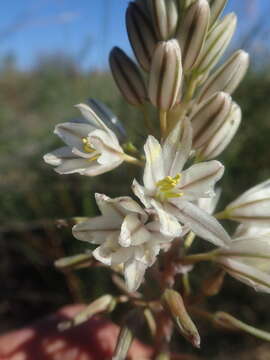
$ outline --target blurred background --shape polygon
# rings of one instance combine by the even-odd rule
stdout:
[[[55,174],[52,168],[43,163],[42,156],[62,143],[53,134],[54,125],[69,120],[79,115],[73,105],[92,97],[99,99],[112,108],[126,127],[131,137],[140,137],[142,132],[139,116],[123,100],[116,87],[108,70],[107,57],[112,46],[118,45],[131,54],[125,29],[124,16],[128,0],[101,0],[97,1],[79,0],[14,0],[1,4],[0,38],[0,222],[0,333],[19,327],[55,310],[65,304],[75,302],[88,302],[102,294],[105,288],[114,290],[107,272],[87,269],[63,274],[53,268],[54,259],[74,254],[86,247],[73,238],[70,229],[56,226],[56,220],[76,216],[92,216],[97,212],[93,199],[93,192],[98,191],[114,196],[125,195],[129,193],[129,185],[134,175],[133,170],[120,168],[102,177],[92,179],[75,175],[63,176]],[[235,11],[239,19],[239,28],[230,49],[242,48],[251,54],[251,66],[248,75],[234,96],[243,109],[243,120],[239,133],[220,160],[227,164],[222,199],[223,205],[252,185],[269,178],[270,174],[269,141],[270,137],[270,45],[269,0],[230,0],[225,12]],[[270,330],[269,296],[261,295],[226,277],[225,287],[220,296],[210,302],[210,308],[226,310],[248,322]],[[261,344],[250,338],[219,336],[219,345],[205,346],[205,355],[223,358],[224,350],[244,346],[251,348]],[[205,325],[206,345],[213,341],[217,333]]]

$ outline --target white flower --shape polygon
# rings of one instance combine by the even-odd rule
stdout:
[[[115,134],[110,130],[90,107],[84,104],[79,104],[77,106],[86,120],[87,121],[62,123],[57,125],[54,131],[67,145],[45,155],[44,159],[46,163],[56,166],[56,173],[65,174],[78,173],[82,175],[95,176],[111,170],[120,165],[123,161],[123,151]]]
[[[148,214],[144,211],[136,201],[129,197],[121,197],[113,199],[101,194],[96,194],[96,201],[102,215],[78,224],[73,227],[73,234],[77,239],[99,245],[93,252],[93,256],[99,261],[109,266],[122,264],[125,278],[127,286],[130,291],[135,291],[140,285],[143,279],[145,271],[148,267],[152,266],[155,261],[160,249],[167,245],[174,238],[165,236],[160,233],[160,225],[157,221],[150,219]]]
[[[161,231],[166,235],[177,237],[181,234],[182,228],[179,222],[187,226],[197,235],[219,246],[225,246],[230,241],[230,237],[216,219],[200,208],[194,203],[203,197],[210,197],[214,196],[214,184],[222,177],[224,170],[222,164],[217,161],[211,161],[197,164],[192,166],[186,170],[182,171],[183,167],[189,156],[191,148],[192,136],[191,124],[186,121],[178,125],[169,135],[162,146],[154,137],[149,136],[145,145],[146,164],[143,177],[144,187],[140,185],[134,179],[133,188],[134,192],[140,199],[147,208],[154,208],[158,215],[161,223]]]
[[[226,218],[237,221],[241,223],[246,223],[253,226],[264,227],[269,227],[270,221],[270,178],[268,180],[252,188],[245,192],[235,200],[227,206],[223,213]]]
[[[270,293],[270,229],[256,227],[244,225],[240,225],[237,229],[231,243],[227,249],[221,250],[222,256],[219,256],[217,261],[233,277],[252,287],[256,290]]]

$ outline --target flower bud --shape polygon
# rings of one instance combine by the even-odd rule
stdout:
[[[144,103],[147,97],[145,85],[142,77],[136,64],[119,48],[114,47],[110,54],[110,62],[111,70],[118,87],[122,94],[129,103],[133,105],[138,106]]]
[[[112,295],[107,294],[102,296],[94,301],[89,305],[82,311],[77,314],[72,320],[65,321],[59,324],[59,330],[63,331],[68,329],[71,327],[79,325],[83,323],[95,315],[102,312],[111,312],[113,311],[115,307],[117,302],[116,301]]]
[[[198,103],[199,103],[205,100],[213,94],[218,91],[223,91],[227,93],[232,94],[238,86],[242,80],[246,73],[249,65],[249,56],[246,52],[242,50],[238,50],[215,72],[211,75],[204,85],[200,91],[198,98]]]
[[[251,227],[251,225],[263,227],[269,227],[270,219],[270,180],[268,180],[254,187],[247,191],[227,206],[224,212],[226,214],[226,218],[243,223],[248,223]]]
[[[178,12],[177,5],[175,0],[148,0],[148,5],[151,15],[152,19],[153,19],[157,35],[159,40],[167,40],[175,35],[176,28],[178,23]]]
[[[219,16],[222,12],[225,6],[226,6],[227,0],[208,0],[211,8],[211,14],[210,23],[210,27],[213,25],[218,18]]]
[[[231,111],[232,101],[231,97],[227,94],[223,92],[218,92],[220,93],[216,93],[206,101],[200,105],[192,116],[190,120],[192,125],[193,131],[193,148],[198,149],[209,142],[216,132],[224,122],[227,117]]]
[[[93,261],[93,257],[91,252],[83,254],[80,254],[73,256],[61,258],[55,261],[54,263],[55,267],[63,271],[73,269],[79,269],[91,266],[91,265]]]
[[[155,51],[151,65],[149,83],[148,91],[149,97],[154,106],[165,111],[171,109],[177,102],[179,100],[180,94],[182,75],[181,51],[177,41],[175,40],[171,40],[166,42],[160,42]]]
[[[208,160],[213,159],[220,155],[230,143],[237,131],[240,125],[242,116],[241,110],[239,106],[235,103],[233,103],[230,113],[226,119],[216,131],[206,144],[199,149],[197,153],[197,157],[201,160]]]
[[[178,32],[177,38],[179,40],[182,53],[182,57],[183,67],[185,71],[191,70],[195,63],[201,51],[206,38],[208,27],[210,15],[210,9],[207,0],[199,0],[192,4],[188,9],[185,15],[182,23]]]
[[[121,329],[119,334],[118,337],[117,343],[114,355],[112,358],[112,360],[122,360],[126,359],[128,353],[133,340],[134,336],[132,332],[127,326],[123,326]]]
[[[255,290],[270,293],[270,231],[252,235],[242,236],[234,238],[228,248],[220,251],[219,256],[216,260],[231,276],[244,283],[254,288]]]
[[[166,289],[162,297],[162,303],[164,307],[168,312],[172,318],[177,328],[182,335],[194,346],[198,348],[200,347],[200,336],[197,329],[186,310],[182,297],[179,293],[171,289]]]
[[[127,10],[126,15],[126,24],[129,40],[133,49],[136,58],[141,66],[145,71],[149,71],[153,54],[158,41],[157,37],[155,33],[153,25],[150,18],[138,3],[131,2]]]
[[[212,29],[208,34],[204,45],[203,50],[196,64],[196,70],[202,73],[209,71],[213,68],[220,59],[225,51],[231,40],[235,30],[237,21],[237,16],[233,13],[226,16],[214,27]]]

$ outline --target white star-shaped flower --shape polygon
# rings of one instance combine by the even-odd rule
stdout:
[[[65,174],[78,173],[82,175],[94,176],[102,174],[113,169],[118,166],[124,161],[123,156],[123,151],[115,134],[110,130],[93,110],[88,106],[84,104],[79,104],[77,106],[86,120],[79,122],[69,122],[58,124],[53,132],[60,137],[67,145],[45,155],[44,159],[46,163],[56,166],[56,173]]]
[[[109,266],[118,265],[122,265],[127,286],[130,291],[135,291],[140,285],[143,280],[144,274],[147,268],[153,265],[161,248],[165,247],[174,238],[162,235],[160,232],[160,226],[159,222],[149,218],[149,216],[138,203],[129,197],[121,197],[113,199],[101,194],[96,194],[96,201],[102,215],[78,224],[73,227],[73,234],[77,239],[99,245],[93,252],[93,256],[99,261]]]
[[[189,121],[187,120],[180,124],[171,132],[162,145],[152,136],[149,136],[144,147],[145,151],[146,161],[143,178],[144,186],[139,185],[134,179],[133,190],[147,208],[153,208],[159,217],[161,224],[161,229],[162,233],[168,236],[176,237],[180,235],[182,230],[181,223],[187,226],[196,234],[218,246],[225,246],[230,241],[230,237],[216,219],[198,206],[196,204],[200,198],[214,197],[214,187],[217,181],[222,177],[224,170],[223,165],[217,161],[211,161],[196,164],[183,171],[184,165],[188,159],[190,154],[192,142],[192,130]]]

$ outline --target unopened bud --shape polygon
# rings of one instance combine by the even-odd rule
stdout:
[[[198,158],[202,160],[208,160],[213,159],[220,155],[224,151],[231,141],[236,133],[240,125],[242,116],[241,110],[239,106],[235,103],[233,103],[232,108],[230,113],[226,119],[220,127],[211,138],[208,143],[201,147],[197,153]]]
[[[269,228],[270,216],[270,180],[266,180],[266,181],[260,184],[255,186],[242,194],[235,200],[227,206],[224,212],[227,214],[226,218],[246,224],[250,226],[257,226],[261,228]],[[269,251],[267,249],[266,253]],[[264,265],[265,269],[267,267]],[[262,266],[261,270],[264,268]]]
[[[207,0],[199,0],[192,4],[188,9],[185,15],[182,23],[178,32],[177,38],[179,40],[182,53],[182,57],[183,67],[185,71],[191,70],[195,63],[201,51],[206,38],[208,27],[210,15],[210,9]]]
[[[148,0],[148,5],[155,27],[157,35],[159,40],[167,40],[175,35],[176,28],[178,23],[178,11],[177,7],[176,0]]]
[[[54,262],[55,267],[62,270],[79,269],[91,266],[92,261],[93,263],[93,258],[91,252],[84,254],[80,254],[73,256],[58,259]]]
[[[190,120],[192,125],[193,131],[193,148],[198,149],[202,146],[209,142],[216,132],[224,122],[227,117],[231,111],[232,101],[231,97],[227,94],[223,92],[220,92],[215,94],[206,101],[200,105],[192,116]]]
[[[205,296],[213,296],[217,295],[220,291],[223,285],[225,273],[223,270],[219,270],[213,274],[202,283],[202,291]]]
[[[120,91],[125,98],[129,103],[133,105],[138,106],[144,103],[147,97],[145,85],[142,77],[136,64],[119,48],[114,47],[110,54],[110,64],[112,73]]]
[[[223,91],[227,93],[232,94],[238,86],[242,80],[246,73],[249,65],[249,56],[246,52],[242,50],[238,50],[215,72],[211,75],[204,85],[200,91],[198,98],[199,103],[205,100],[213,94],[218,91]]]
[[[181,51],[178,42],[175,40],[171,40],[166,42],[160,42],[155,51],[151,66],[148,91],[149,97],[153,105],[160,109],[165,111],[170,109],[179,101],[180,95],[182,76]]]
[[[131,330],[127,326],[123,326],[121,329],[119,334],[118,337],[116,348],[112,360],[124,360],[127,358],[128,352],[132,343],[134,336]]]
[[[219,311],[214,314],[214,324],[217,328],[221,328],[226,330],[229,331],[236,331],[236,332],[240,330],[238,322],[239,320],[236,319],[230,315],[224,312],[220,311]]]
[[[225,6],[226,6],[227,0],[208,0],[211,8],[211,13],[210,26],[212,26],[216,21],[222,12]]]
[[[177,328],[182,335],[194,346],[198,348],[200,347],[200,336],[197,329],[186,310],[183,300],[179,293],[171,289],[166,289],[162,297],[162,303],[165,308],[168,312],[172,318]]]
[[[129,40],[133,49],[136,58],[141,66],[145,71],[149,71],[153,54],[158,41],[153,25],[150,18],[142,8],[138,3],[131,2],[127,10],[126,15],[126,24]]]
[[[232,13],[226,16],[220,21],[218,23],[208,34],[204,45],[203,50],[196,64],[196,68],[198,72],[203,73],[211,70],[221,58],[230,42],[234,33],[236,27],[237,19],[236,14]]]
[[[105,312],[109,312],[108,313],[113,311],[117,303],[114,297],[108,294],[109,295],[104,295],[91,303],[91,304],[87,306],[84,310],[80,312],[71,320],[65,321],[59,324],[59,330],[63,331],[68,329],[71,327],[79,325],[90,319],[93,316],[99,313]]]

